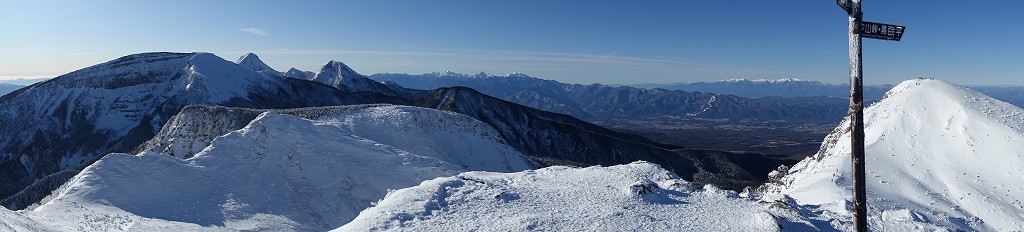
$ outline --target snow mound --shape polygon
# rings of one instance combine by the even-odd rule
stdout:
[[[789,228],[809,228],[808,224],[777,222],[776,218],[789,218],[792,214],[766,203],[761,203],[738,197],[735,192],[717,189],[709,185],[701,189],[695,189],[677,176],[655,164],[644,162],[635,162],[630,164],[607,167],[574,168],[559,166],[515,173],[470,172],[426,181],[418,186],[399,190],[390,193],[373,207],[365,210],[352,222],[334,231],[366,231],[389,230],[414,231],[522,231],[529,230],[552,231],[674,231],[681,230],[704,231],[778,231],[780,224],[794,226]]]
[[[66,231],[155,230],[326,230],[338,227],[354,218],[358,212],[385,196],[389,190],[413,186],[424,180],[474,170],[505,172],[521,171],[537,167],[529,159],[505,144],[494,129],[467,116],[423,108],[400,106],[379,106],[358,109],[306,119],[271,112],[263,113],[245,127],[216,138],[204,149],[192,158],[182,160],[162,153],[145,152],[139,155],[110,154],[88,167],[61,188],[42,205],[30,211],[0,212],[0,228],[52,229]]]
[[[1024,110],[968,89],[938,80],[919,79],[905,81],[888,92],[883,100],[865,110],[865,136],[867,185],[870,227],[874,229],[902,229],[921,230],[935,226],[955,230],[1015,231],[1024,230],[1024,187],[1020,184],[1024,179],[1024,116]],[[778,198],[783,194],[793,198],[799,204],[809,209],[817,208],[821,217],[850,221],[847,205],[851,198],[852,182],[850,159],[850,136],[846,120],[826,138],[819,153],[796,164],[775,182],[763,187],[766,198]]]

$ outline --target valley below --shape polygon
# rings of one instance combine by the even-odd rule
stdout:
[[[652,119],[639,119],[591,120],[595,124],[612,129],[643,136],[656,142],[686,148],[704,149],[745,153],[755,153],[765,155],[788,165],[793,164],[806,157],[814,154],[819,150],[823,138],[834,128],[836,123],[801,123],[779,122],[749,122],[724,120],[651,118]]]

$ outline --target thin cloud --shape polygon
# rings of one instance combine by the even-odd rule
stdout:
[[[267,31],[261,29],[255,28],[239,28],[238,30],[262,36],[266,36],[268,35]]]

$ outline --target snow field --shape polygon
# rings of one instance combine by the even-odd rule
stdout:
[[[467,172],[453,177],[442,177],[427,181],[417,186],[392,192],[374,206],[365,210],[352,222],[334,231],[365,231],[388,230],[415,231],[514,231],[532,230],[555,231],[776,231],[781,229],[775,218],[794,216],[767,203],[762,203],[739,197],[736,193],[708,186],[698,189],[655,164],[644,162],[635,162],[631,164],[606,167],[574,168],[557,166],[515,173]]]

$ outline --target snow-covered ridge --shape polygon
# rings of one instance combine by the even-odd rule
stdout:
[[[1024,188],[1020,185],[1024,171],[1020,167],[1024,166],[1024,110],[963,87],[953,85],[943,81],[922,79],[905,81],[889,91],[884,99],[865,110],[865,139],[869,211],[872,228],[921,230],[932,225],[955,230],[1015,231],[1024,229]],[[766,198],[777,198],[785,194],[805,206],[820,206],[823,211],[821,217],[849,221],[849,214],[845,212],[851,193],[852,179],[850,171],[850,135],[846,129],[848,122],[843,122],[825,141],[819,153],[796,164],[776,182],[763,187]]]
[[[375,206],[363,211],[355,220],[334,231],[470,231],[479,230],[512,231],[536,230],[545,231],[772,231],[783,229],[813,229],[811,225],[789,210],[739,197],[735,192],[722,190],[709,186],[697,188],[655,164],[644,162],[635,162],[630,164],[607,167],[574,168],[559,166],[515,173],[469,172],[456,176],[433,179],[416,186],[391,192]]]
[[[237,230],[326,230],[336,228],[354,218],[358,212],[384,196],[389,190],[413,186],[424,180],[474,170],[505,172],[521,171],[537,167],[533,162],[504,143],[493,128],[464,115],[416,107],[379,105],[344,108],[312,108],[303,110],[302,114],[314,119],[305,119],[273,112],[261,113],[243,128],[217,137],[191,159],[178,159],[162,153],[144,152],[140,155],[110,154],[85,169],[40,206],[30,211],[0,212],[0,227],[87,231],[160,229],[165,230],[228,229]]]

